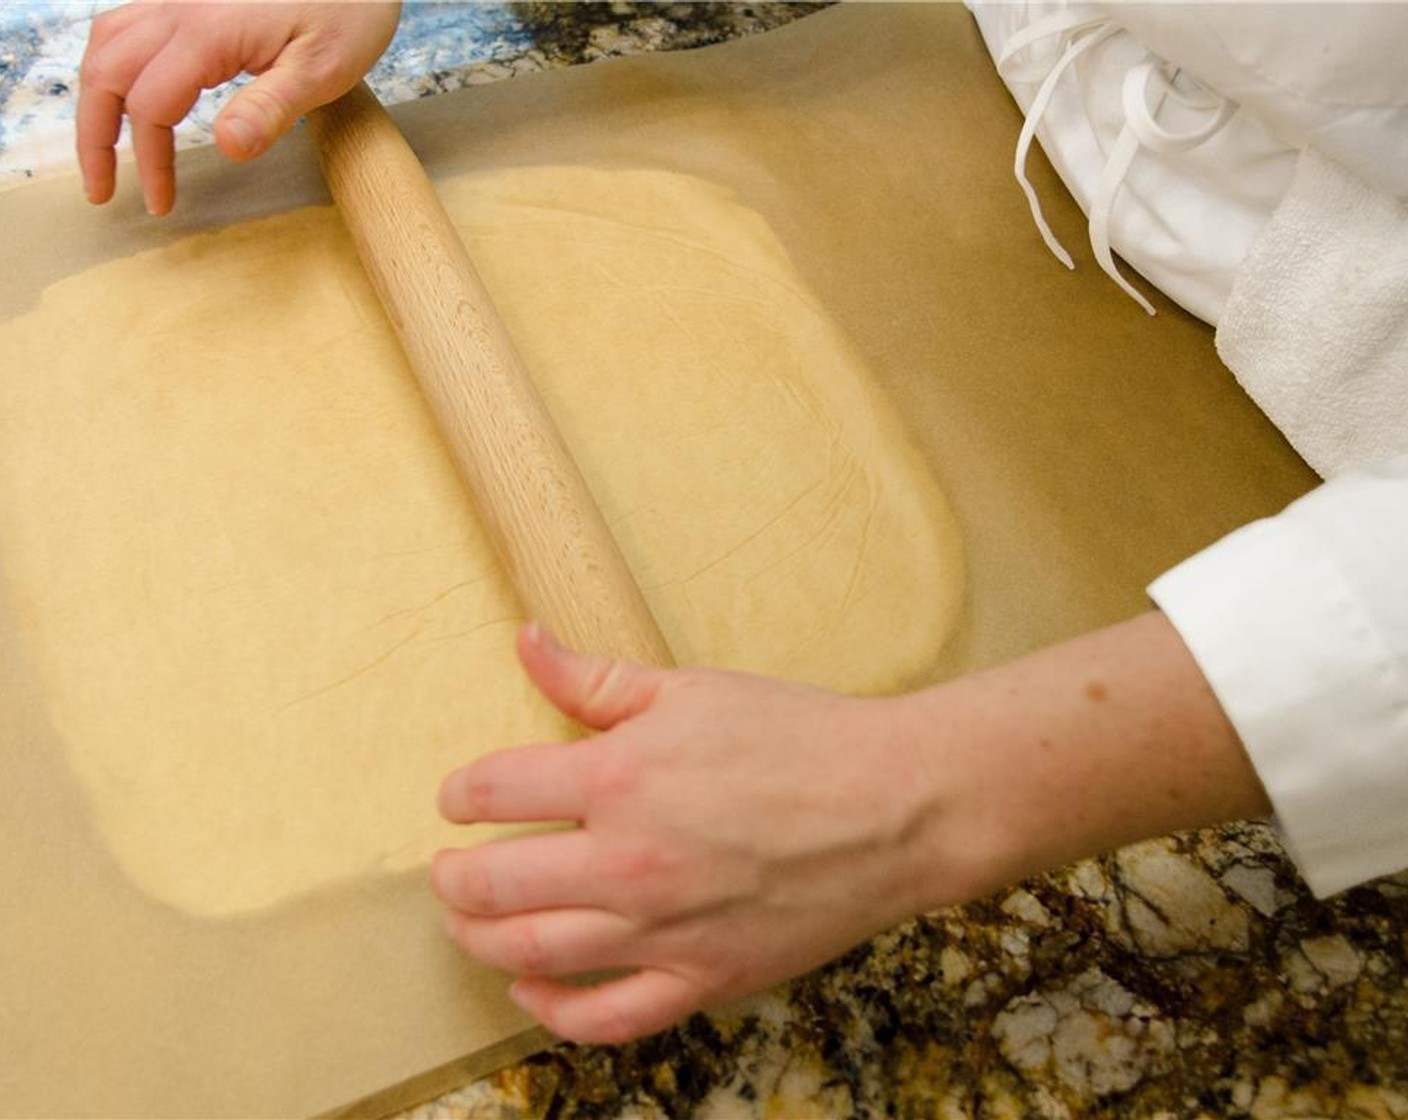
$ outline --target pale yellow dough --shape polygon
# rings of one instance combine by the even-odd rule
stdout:
[[[0,328],[0,558],[12,603],[72,769],[116,858],[137,886],[165,904],[208,917],[275,905],[321,887],[423,863],[436,846],[465,839],[436,819],[432,800],[445,771],[493,748],[570,733],[524,683],[511,651],[521,612],[492,556],[335,212],[309,208],[113,262],[51,287],[36,310]],[[449,183],[444,197],[680,661],[743,667],[861,692],[887,689],[922,675],[950,630],[962,592],[959,539],[945,500],[853,351],[803,285],[767,224],[723,190],[685,175],[559,167],[496,172]]]

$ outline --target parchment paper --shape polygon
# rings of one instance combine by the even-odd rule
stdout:
[[[1143,609],[1146,581],[1241,522],[1274,512],[1315,480],[1217,362],[1208,329],[1159,298],[1151,321],[1081,253],[1071,274],[1047,255],[1009,173],[1019,116],[993,72],[966,12],[955,5],[861,5],[831,10],[767,35],[693,53],[642,58],[555,72],[403,106],[395,114],[433,177],[483,167],[560,163],[681,170],[730,187],[773,225],[806,279],[895,398],[964,525],[969,561],[969,601],[960,633],[938,659],[936,677],[987,664]],[[251,920],[206,924],[163,910],[128,887],[95,838],[46,722],[43,699],[0,603],[0,1100],[3,1116],[298,1115],[362,1102],[357,1112],[384,1111],[488,1070],[542,1042],[503,997],[504,980],[464,960],[445,940],[422,874],[334,892]],[[58,181],[0,195],[0,318],[24,309],[47,283],[95,263],[228,222],[325,199],[306,140],[295,136],[264,162],[233,168],[209,151],[182,156],[178,213],[162,223],[144,218],[130,176],[116,205],[90,210],[73,181]],[[1037,158],[1033,175],[1054,228],[1068,245],[1084,244],[1084,219]],[[0,367],[0,377],[42,377],[45,370]]]

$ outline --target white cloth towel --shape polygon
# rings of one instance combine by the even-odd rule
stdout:
[[[1310,149],[1301,154],[1291,188],[1238,272],[1216,333],[1217,351],[1253,399],[1322,478],[1377,463],[1408,450],[1408,205],[1368,186],[1343,167]]]

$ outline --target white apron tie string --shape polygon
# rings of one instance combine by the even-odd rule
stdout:
[[[1081,54],[1119,30],[1107,20],[1072,19],[1078,12],[1068,11],[1038,22],[1012,37],[998,61],[999,70],[1019,81],[1031,71],[1031,63],[1027,68],[1003,67],[1017,52],[1031,45],[1036,39],[1055,34],[1065,35],[1074,31],[1087,31],[1072,40],[1044,78],[1027,113],[1018,139],[1014,161],[1014,174],[1027,199],[1033,220],[1050,252],[1069,269],[1075,269],[1074,261],[1051,229],[1044,217],[1038,196],[1026,173],[1026,164],[1035,132],[1049,105],[1061,76]]]
[[[1149,55],[1126,73],[1121,92],[1125,122],[1109,153],[1091,204],[1088,229],[1093,253],[1102,270],[1150,315],[1156,313],[1151,303],[1120,274],[1108,239],[1114,201],[1140,148],[1163,154],[1189,151],[1210,139],[1230,120],[1237,108],[1236,104],[1196,83],[1194,78],[1176,69],[1169,73],[1160,61]],[[1030,147],[1062,76],[1082,54],[1123,30],[1107,18],[1094,14],[1090,8],[1075,7],[1055,13],[1012,35],[997,61],[999,71],[1011,81],[1041,83],[1026,114],[1016,147],[1013,172],[1028,201],[1033,220],[1050,252],[1068,268],[1074,269],[1074,261],[1046,222],[1035,190],[1025,174]],[[1186,109],[1207,114],[1204,120],[1185,132],[1175,132],[1158,123],[1157,116],[1167,99],[1176,101]],[[1013,64],[1017,54],[1055,36],[1060,56],[1042,77],[1044,62],[1030,58],[1025,64]]]

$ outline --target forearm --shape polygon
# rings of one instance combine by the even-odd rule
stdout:
[[[968,788],[954,810],[935,813],[935,826],[920,833],[935,855],[931,867],[950,868],[956,845],[976,855],[991,888],[1072,860],[1173,831],[1270,813],[1270,805],[1235,732],[1181,639],[1160,612],[1151,612],[990,670],[972,674],[901,700],[903,732],[918,744],[927,784],[952,801],[955,779]],[[954,901],[951,878],[940,870],[935,881],[921,885],[921,897],[934,906]]]

